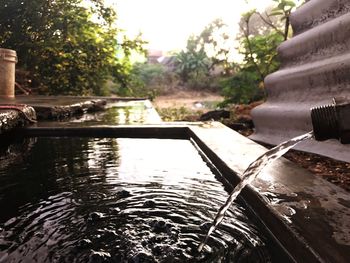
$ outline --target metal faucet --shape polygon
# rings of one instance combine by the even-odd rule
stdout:
[[[350,99],[342,98],[333,98],[333,104],[316,107],[311,108],[311,117],[313,128],[314,136],[316,140],[321,141],[331,139],[337,139],[343,144],[350,144]]]

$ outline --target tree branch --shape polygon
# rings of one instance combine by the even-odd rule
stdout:
[[[285,29],[283,37],[284,37],[284,40],[287,40],[288,39],[289,29],[290,22],[289,17],[290,13],[288,14],[286,14],[285,17],[286,17],[285,24]]]
[[[285,33],[280,30],[277,26],[275,26],[269,18],[269,17],[265,12],[267,19],[268,17],[268,20],[261,14],[258,12],[254,12],[259,15],[259,16],[265,24],[266,24],[271,27],[275,30],[276,30],[276,32],[280,34],[284,37],[285,35]]]
[[[255,61],[253,56],[253,52],[251,43],[249,38],[250,32],[249,26],[250,16],[245,21],[247,28],[246,30],[240,26],[242,31],[243,31],[245,39],[246,39],[247,43],[248,50],[250,59],[251,61],[254,65],[257,71],[260,76],[261,80],[264,81],[264,76],[260,69],[258,64]]]

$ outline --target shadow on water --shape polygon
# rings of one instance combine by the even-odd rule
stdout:
[[[228,195],[190,142],[186,140],[128,139],[58,138],[31,138],[13,144],[1,150],[0,185],[0,262],[19,262],[23,261],[38,262],[272,262],[265,245],[265,239],[244,213],[244,208],[237,203],[226,211],[227,216],[208,240],[205,250],[200,255],[196,252],[204,232],[208,230],[218,208],[223,205]]]

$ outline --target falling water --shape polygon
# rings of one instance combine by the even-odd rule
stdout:
[[[224,218],[226,212],[236,198],[240,193],[244,187],[252,182],[265,166],[279,158],[292,148],[297,144],[302,141],[313,137],[313,132],[309,132],[305,134],[282,143],[271,149],[259,157],[253,162],[249,166],[242,175],[242,179],[240,183],[235,187],[230,195],[224,204],[220,209],[215,218],[205,238],[198,248],[198,252],[201,252],[209,237],[212,233],[218,226]]]

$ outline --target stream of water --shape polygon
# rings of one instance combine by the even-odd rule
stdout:
[[[266,166],[282,156],[283,155],[297,144],[305,140],[313,137],[313,132],[309,132],[303,135],[298,136],[280,144],[273,148],[268,151],[259,157],[253,162],[250,164],[243,174],[241,182],[235,187],[230,195],[224,204],[219,210],[216,216],[203,241],[198,248],[198,252],[201,252],[207,241],[209,237],[216,229],[222,221],[227,211],[237,197],[246,185],[250,184],[257,176],[262,170]]]

